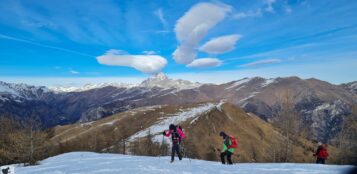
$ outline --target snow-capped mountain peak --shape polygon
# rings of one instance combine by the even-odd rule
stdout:
[[[18,98],[35,99],[39,98],[40,97],[45,93],[49,91],[48,88],[47,88],[43,86],[34,86],[23,84],[8,83],[0,81],[0,99],[4,97],[1,96],[6,96]]]
[[[193,83],[189,81],[185,80],[180,80],[182,79],[175,80],[168,78],[165,74],[161,73],[160,73],[148,78],[138,85],[133,84],[119,83],[107,83],[91,84],[87,84],[83,86],[57,86],[49,87],[49,89],[55,92],[79,92],[86,91],[94,89],[107,87],[110,86],[118,88],[128,88],[139,87],[150,88],[154,87],[165,88],[188,89],[190,89],[198,87],[202,84],[198,83]]]
[[[142,87],[149,88],[153,87],[166,88],[186,89],[189,89],[198,87],[202,84],[198,83],[194,83],[186,80],[182,80],[180,79],[176,80],[168,78],[165,74],[161,73],[158,73],[158,74],[143,81],[139,86]]]
[[[153,78],[161,80],[167,80],[168,78],[164,73],[160,72],[161,73],[156,74]]]

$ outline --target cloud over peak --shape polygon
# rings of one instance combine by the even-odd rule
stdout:
[[[194,6],[181,17],[177,22],[175,28],[176,37],[180,44],[174,52],[173,57],[176,62],[180,64],[188,64],[192,62],[196,57],[196,49],[198,46],[200,41],[207,35],[208,31],[216,25],[225,18],[227,13],[231,12],[231,7],[227,5],[223,4],[215,3],[200,3]]]
[[[187,65],[187,67],[192,68],[203,68],[216,67],[221,65],[222,63],[222,61],[218,59],[214,58],[199,58],[201,59],[197,59],[192,62],[191,63]]]
[[[204,45],[199,48],[200,51],[212,54],[220,54],[228,52],[234,49],[235,47],[236,42],[241,38],[241,35],[234,34],[232,35],[227,35],[214,38],[205,43]]]
[[[111,66],[124,66],[131,67],[144,73],[151,74],[160,72],[167,64],[167,60],[164,58],[158,55],[131,55],[127,53],[120,50],[115,50],[113,49],[108,51],[103,55],[97,57],[97,61],[101,64]]]

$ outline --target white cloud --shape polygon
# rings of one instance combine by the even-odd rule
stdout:
[[[201,59],[197,59],[192,62],[191,63],[187,65],[187,67],[194,68],[201,68],[216,67],[221,65],[222,63],[222,61],[218,59],[214,58],[199,58]]]
[[[111,49],[105,52],[107,53],[104,54],[111,55],[125,55],[130,53],[126,52],[128,51],[115,49]]]
[[[227,13],[231,11],[231,7],[224,4],[212,3],[199,3],[191,8],[187,13],[178,20],[176,24],[175,29],[176,36],[180,44],[174,52],[173,55],[174,59],[177,63],[184,64],[188,64],[192,62],[196,57],[196,49],[199,43],[206,35],[208,31],[225,18]]]
[[[265,2],[267,6],[265,9],[265,11],[272,13],[276,12],[275,11],[273,7],[273,4],[277,1],[275,0],[265,0]]]
[[[154,10],[154,14],[158,17],[160,21],[163,26],[164,30],[165,29],[164,31],[168,30],[168,24],[165,18],[164,19],[164,15],[162,10],[161,8],[159,9],[155,11]]]
[[[266,60],[261,60],[245,64],[239,66],[242,67],[249,67],[261,65],[268,64],[272,64],[281,62],[281,60],[279,59],[264,59]]]
[[[162,68],[164,68],[167,64],[167,60],[164,58],[158,55],[140,55],[120,54],[123,52],[121,51],[110,50],[103,55],[97,57],[97,60],[100,64],[112,66],[125,66],[134,68],[144,73],[150,74],[160,72]]]
[[[74,70],[73,70],[68,71],[72,74],[79,74],[79,72]]]
[[[273,6],[276,2],[276,0],[264,0],[263,3],[264,3],[262,8],[258,8],[255,10],[251,10],[247,12],[243,12],[237,13],[233,15],[232,16],[233,19],[240,19],[252,17],[258,17],[263,16],[264,13],[275,13],[275,10]],[[286,13],[291,13],[292,11],[292,9],[287,5],[285,5],[284,9]]]
[[[252,17],[257,17],[262,16],[262,12],[260,8],[259,8],[255,11],[241,12],[234,15],[233,14],[233,19],[240,19]]]
[[[202,46],[199,49],[200,51],[212,54],[220,54],[233,50],[235,47],[236,42],[241,38],[241,36],[236,34],[232,35],[229,35],[217,37],[212,39],[207,42]]]
[[[147,50],[142,52],[144,53],[142,54],[149,55],[153,55],[157,54],[157,52],[152,50]]]

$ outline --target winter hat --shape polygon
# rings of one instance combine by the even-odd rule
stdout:
[[[169,129],[171,130],[175,130],[176,126],[174,124],[170,124]]]
[[[221,131],[219,135],[223,137],[226,137],[227,135],[225,132]]]

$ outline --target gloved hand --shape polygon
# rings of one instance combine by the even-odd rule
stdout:
[[[166,135],[166,131],[162,131],[164,132],[161,134]]]

